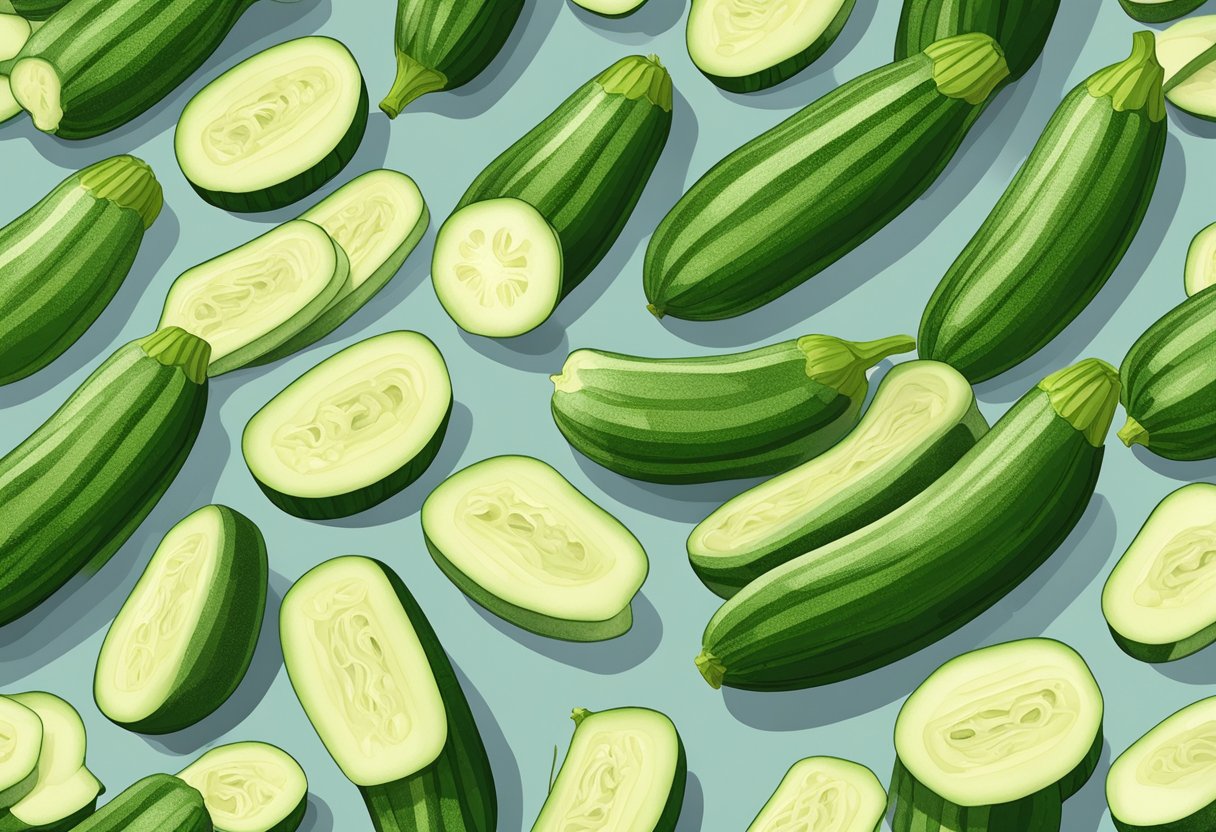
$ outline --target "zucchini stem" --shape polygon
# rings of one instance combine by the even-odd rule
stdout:
[[[1111,424],[1121,391],[1121,385],[1116,368],[1101,359],[1088,358],[1048,376],[1037,386],[1047,393],[1056,413],[1084,435],[1091,445],[1098,447],[1102,445]]]
[[[1165,114],[1165,101],[1163,91],[1164,70],[1157,60],[1155,52],[1155,35],[1150,31],[1140,31],[1133,34],[1133,45],[1131,54],[1125,60],[1100,70],[1085,81],[1089,92],[1095,98],[1110,97],[1114,111],[1140,110],[1144,109],[1152,122],[1162,121]]]
[[[104,199],[134,211],[142,218],[145,229],[151,226],[159,214],[163,205],[162,189],[149,166],[138,158],[128,155],[120,155],[99,162],[82,171],[80,175],[80,185],[87,190],[97,199]]]
[[[701,674],[709,685],[716,690],[722,687],[726,671],[725,665],[715,656],[710,652],[703,650],[695,659],[695,663]]]
[[[883,359],[892,355],[908,352],[915,348],[915,339],[906,335],[898,335],[866,342],[854,342],[826,335],[809,335],[798,339],[796,347],[806,355],[806,371],[809,378],[850,398],[863,399],[867,385],[866,371]]]
[[[1120,440],[1129,448],[1136,444],[1139,444],[1147,446],[1149,441],[1149,435],[1146,429],[1133,417],[1129,416],[1124,426],[1119,430],[1117,434]]]
[[[203,384],[206,380],[211,348],[208,342],[176,326],[168,326],[136,341],[148,356],[169,367],[179,366],[188,378],[196,384]]]
[[[614,64],[599,75],[596,80],[606,93],[622,95],[631,100],[644,98],[667,112],[671,112],[673,107],[673,87],[671,77],[656,55],[652,55],[648,58],[636,55],[627,57]]]
[[[1009,76],[1009,69],[1003,51],[994,39],[982,33],[967,33],[938,40],[924,49],[924,53],[933,63],[933,78],[939,92],[948,97],[962,100],[974,105],[984,102]]]
[[[665,315],[665,311],[652,303],[648,303],[646,307],[647,310],[658,319],[662,319]]]
[[[393,120],[410,103],[423,95],[444,90],[447,86],[447,79],[443,74],[423,65],[408,55],[397,51],[397,72],[391,89],[378,106]]]

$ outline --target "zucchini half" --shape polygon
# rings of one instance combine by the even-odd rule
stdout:
[[[860,764],[832,757],[809,757],[795,763],[784,776],[774,793],[745,832],[783,832],[829,830],[833,832],[878,832],[887,807],[887,794],[873,772]]]
[[[246,741],[211,748],[176,776],[200,792],[216,832],[294,832],[300,825],[307,809],[308,780],[298,762],[283,750],[264,742]]]
[[[1185,290],[1188,297],[1195,295],[1212,285],[1216,285],[1216,223],[1212,223],[1196,234],[1189,246],[1185,262],[1184,275]]]
[[[44,733],[42,723],[37,713],[13,698],[0,695],[0,749],[4,753],[0,758],[0,813],[22,799],[32,791],[37,781],[38,761],[43,743]]]

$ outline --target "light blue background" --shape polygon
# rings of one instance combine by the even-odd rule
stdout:
[[[1024,586],[965,628],[930,649],[860,679],[786,695],[712,691],[692,667],[702,628],[717,605],[686,564],[683,543],[692,525],[746,483],[668,488],[631,482],[596,467],[570,451],[548,417],[549,373],[558,371],[568,350],[584,346],[655,355],[707,354],[819,331],[860,339],[916,330],[921,309],[937,280],[998,197],[1065,92],[1096,69],[1126,56],[1136,26],[1113,0],[1065,0],[1042,60],[989,109],[930,193],[868,243],[799,290],[754,314],[718,323],[658,322],[645,312],[640,276],[646,238],[683,189],[721,156],[845,80],[889,60],[900,0],[861,0],[839,41],[811,69],[774,91],[746,97],[722,93],[697,73],[684,51],[684,0],[652,0],[635,16],[610,22],[556,0],[531,0],[507,48],[486,74],[464,90],[423,98],[392,123],[376,110],[355,160],[325,192],[363,171],[387,165],[415,176],[432,210],[433,227],[395,282],[325,342],[276,365],[231,374],[216,381],[201,438],[177,481],[138,532],[97,577],[73,583],[35,613],[0,631],[0,684],[6,692],[40,687],[66,696],[89,724],[89,763],[115,794],[147,772],[178,770],[212,743],[257,738],[280,744],[299,759],[311,777],[312,802],[305,829],[361,832],[371,828],[356,789],[342,778],[304,717],[281,666],[275,618],[282,595],[297,576],[324,559],[351,552],[389,562],[411,586],[457,666],[493,759],[503,831],[530,827],[544,798],[554,747],[567,748],[570,708],[645,705],[668,712],[684,735],[691,772],[681,830],[742,831],[793,761],[815,753],[850,757],[889,777],[893,722],[903,697],[942,661],[976,646],[1043,633],[1067,641],[1085,654],[1105,692],[1107,745],[1098,775],[1067,804],[1064,828],[1070,832],[1112,829],[1101,786],[1109,759],[1164,716],[1216,690],[1212,650],[1162,668],[1132,661],[1111,642],[1099,610],[1100,584],[1153,505],[1181,483],[1216,477],[1216,463],[1170,464],[1111,440],[1095,500],[1068,542]],[[441,310],[426,278],[435,230],[479,169],[599,69],[632,52],[657,53],[670,68],[678,91],[672,139],[637,211],[607,259],[540,330],[513,343],[497,343],[461,334]],[[304,204],[269,215],[236,217],[205,204],[189,189],[172,156],[172,127],[183,103],[221,70],[271,44],[318,31],[348,43],[363,68],[373,103],[388,89],[393,69],[391,0],[308,0],[292,5],[263,1],[247,13],[208,65],[149,115],[101,139],[71,144],[37,133],[27,121],[0,127],[0,223],[18,215],[70,171],[115,153],[133,152],[153,164],[167,202],[121,292],[88,333],[50,368],[0,391],[0,451],[35,428],[115,346],[154,328],[166,290],[178,273],[299,213]],[[631,634],[611,643],[573,646],[530,636],[472,606],[438,571],[423,548],[417,512],[428,491],[456,468],[506,451],[547,460],[626,523],[645,544],[652,563]],[[240,457],[239,436],[250,414],[301,372],[348,343],[392,328],[416,328],[436,340],[450,364],[457,402],[444,448],[422,480],[376,510],[341,521],[314,524],[282,514],[259,493]],[[254,667],[234,697],[204,723],[166,738],[141,737],[106,722],[91,700],[92,669],[105,630],[163,533],[186,513],[211,500],[233,505],[259,523],[269,543],[272,595]],[[978,391],[990,421],[1045,374],[1085,354],[1117,362],[1149,323],[1182,299],[1182,263],[1190,236],[1215,218],[1212,127],[1172,110],[1165,162],[1148,217],[1121,266],[1092,306],[1040,356]]]

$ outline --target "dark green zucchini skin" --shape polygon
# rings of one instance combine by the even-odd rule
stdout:
[[[1133,0],[1119,0],[1121,6],[1128,15],[1135,20],[1146,23],[1161,23],[1170,21],[1183,16],[1197,9],[1204,4],[1207,0],[1174,0],[1167,2],[1152,4],[1137,3]]]
[[[153,774],[134,783],[102,808],[74,827],[72,832],[213,832],[213,825],[201,793],[178,778],[167,774]]]
[[[132,267],[145,231],[158,215],[162,205],[162,190],[151,169],[143,161],[130,156],[117,156],[101,161],[68,177],[38,203],[0,231],[0,345],[0,386],[28,376],[52,362],[82,335],[111,300]],[[13,258],[6,257],[8,251],[20,252]]]
[[[1093,358],[1051,375],[1020,400],[949,472],[891,514],[841,539],[792,560],[752,582],[719,609],[707,626],[697,664],[711,685],[760,690],[798,689],[852,678],[895,661],[941,639],[988,609],[1037,569],[1066,538],[1089,505],[1101,465],[1104,439],[1118,399],[1119,381],[1113,368]]]
[[[0,602],[0,626],[13,621],[35,608],[85,566],[104,563],[141,523],[176,476],[196,438],[205,413],[207,394],[206,369],[211,347],[185,331],[172,326],[121,347],[95,371],[39,429],[0,460]]]
[[[896,38],[894,58],[900,60],[917,53],[933,42],[946,37],[971,32],[984,33],[994,38],[1004,51],[1010,72],[1006,84],[1018,80],[1036,62],[1044,47],[1060,5],[1060,0],[904,0]]]
[[[1009,70],[998,46],[988,35],[968,34],[945,39],[904,60],[878,68],[843,85],[727,156],[694,184],[665,217],[651,239],[644,264],[644,289],[652,313],[693,320],[730,318],[762,306],[808,280],[868,239],[920,196],[937,179]]]
[[[1157,321],[1135,342],[1122,363],[1123,403],[1128,415],[1128,423],[1118,432],[1125,445],[1142,444],[1159,457],[1184,461],[1216,458],[1216,288],[1215,284],[1192,296]]]
[[[1055,112],[1030,155],[992,211],[937,286],[922,317],[918,340],[920,355],[951,364],[973,383],[989,379],[1025,361],[1049,343],[1091,302],[1118,265],[1136,235],[1153,194],[1164,153],[1167,132],[1161,66],[1156,62],[1152,32],[1136,33],[1130,58],[1098,72],[1072,90]]]
[[[31,21],[40,21],[45,20],[58,10],[65,6],[68,0],[10,0],[8,4],[12,6],[13,12]]]

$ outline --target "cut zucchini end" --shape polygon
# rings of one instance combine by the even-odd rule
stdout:
[[[1147,430],[1134,418],[1129,415],[1125,424],[1118,432],[1118,438],[1129,448],[1137,444],[1148,446],[1149,442],[1149,435]]]
[[[200,792],[218,832],[292,832],[299,826],[307,807],[308,781],[303,769],[290,755],[273,745],[249,740],[211,748],[176,776]]]
[[[64,820],[94,802],[103,789],[99,781],[85,767],[86,738],[84,725],[77,711],[66,701],[52,694],[38,691],[11,695],[11,699],[35,712],[43,725],[44,739],[37,761],[37,781],[31,792],[7,809],[13,818],[28,827],[54,826],[61,829],[71,828]]]
[[[869,768],[854,762],[833,757],[807,757],[797,762],[786,772],[775,791],[749,826],[746,832],[777,832],[801,828],[800,824],[809,820],[814,825],[805,829],[810,832],[819,827],[837,832],[876,832],[880,827],[887,805],[887,793],[876,776]]]
[[[56,132],[64,115],[61,102],[61,81],[53,65],[40,58],[22,58],[13,65],[9,78],[9,85],[16,100],[31,116],[36,127],[40,130],[52,134]]]
[[[1053,408],[1058,415],[1086,437],[1091,446],[1099,447],[1104,443],[1120,398],[1121,384],[1117,370],[1107,362],[1096,358],[1089,358],[1051,374],[1039,383],[1038,387],[1048,394]]]
[[[1188,248],[1184,272],[1185,291],[1188,296],[1193,296],[1216,283],[1216,223],[1212,223],[1196,234]]]
[[[694,662],[698,670],[707,683],[715,690],[720,689],[723,685],[726,673],[726,668],[722,661],[708,651],[703,650],[696,657]]]
[[[410,56],[398,50],[396,54],[396,75],[390,91],[379,104],[380,109],[391,119],[395,119],[405,107],[421,96],[446,89],[448,82],[443,74],[422,64]]]

